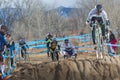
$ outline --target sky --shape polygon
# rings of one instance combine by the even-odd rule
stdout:
[[[66,7],[74,7],[77,1],[78,0],[41,0],[47,5],[53,7],[65,6]]]
[[[49,8],[55,8],[60,6],[64,6],[64,7],[75,7],[76,3],[78,0],[36,0],[36,1],[42,1],[45,6],[45,7],[49,9]],[[10,4],[14,7],[14,4],[13,3],[17,1],[17,2],[20,1],[21,2],[22,0],[21,1],[20,0],[10,0],[10,3],[9,0],[4,0],[4,1],[2,1],[3,2],[5,1],[6,4],[7,2]],[[0,6],[4,6],[4,4]],[[34,1],[34,0],[33,0]],[[0,1],[1,2],[1,1]]]

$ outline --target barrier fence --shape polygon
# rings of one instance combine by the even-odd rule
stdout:
[[[60,42],[61,42],[65,40],[66,39],[76,39],[80,42],[90,42],[91,40],[91,34],[83,34],[85,35],[71,36],[61,37],[55,38]],[[42,40],[36,40],[27,42],[28,45],[30,49],[37,49],[46,48],[46,43],[45,39],[40,39]],[[16,49],[16,53],[12,56],[10,57],[15,57],[16,55],[20,53],[20,48],[17,42],[15,45]],[[83,46],[75,46],[78,48],[91,48],[94,46],[90,45],[87,45]],[[103,45],[112,46],[120,46],[120,45],[116,44],[117,45],[105,44]],[[79,52],[90,52],[87,50],[79,50]],[[46,51],[42,51],[39,53],[46,53]],[[4,58],[6,57],[8,56],[4,56]]]
[[[58,37],[58,38],[56,38],[58,42],[63,42],[65,39],[77,39],[80,42],[82,43],[82,42],[91,42],[93,40],[91,39],[91,34],[84,34],[84,35],[79,35],[79,36],[66,36],[66,37]],[[41,49],[41,48],[46,48],[46,42],[45,39],[41,39],[41,40],[34,40],[34,41],[29,41],[29,42],[27,42],[27,43],[30,49]],[[92,48],[93,47],[92,45],[85,45],[85,46],[76,46],[77,48]],[[107,46],[118,46],[119,47],[120,45],[119,44],[113,45],[113,44],[108,44],[108,43],[103,44]],[[16,51],[17,51],[16,53],[19,53],[19,51],[20,50],[18,44],[16,44]],[[85,53],[87,50],[86,51],[84,50]],[[43,52],[46,52],[46,51],[43,51]],[[83,50],[82,50],[83,51]]]

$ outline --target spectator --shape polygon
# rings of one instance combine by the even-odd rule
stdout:
[[[110,43],[109,49],[110,47],[110,52],[114,54],[116,53],[116,48],[118,48],[114,45],[117,43],[117,40],[114,34],[111,30],[108,30],[108,43]]]

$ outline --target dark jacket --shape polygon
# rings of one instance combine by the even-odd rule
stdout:
[[[4,39],[4,35],[1,31],[0,34],[0,51],[4,51],[4,46],[7,44],[5,38]]]

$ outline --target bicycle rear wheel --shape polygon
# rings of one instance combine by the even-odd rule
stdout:
[[[59,57],[58,52],[54,51],[51,53],[51,57],[52,61],[58,61],[59,59]]]

